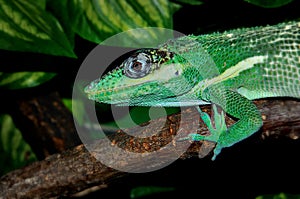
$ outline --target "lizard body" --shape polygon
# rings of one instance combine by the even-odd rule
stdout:
[[[201,117],[213,132],[207,136],[190,134],[194,140],[208,140],[216,142],[213,160],[222,148],[230,146],[248,137],[260,129],[262,125],[261,114],[250,100],[269,97],[289,97],[300,98],[300,22],[292,21],[271,26],[247,28],[232,30],[222,33],[216,33],[197,36],[191,35],[171,40],[161,45],[156,49],[139,49],[129,53],[117,68],[100,78],[92,82],[84,89],[90,99],[100,102],[120,105],[141,106],[195,106],[212,103],[221,106],[226,113],[238,119],[238,122],[226,129],[222,122],[218,122],[221,126],[217,126],[213,129],[210,120],[199,110]]]

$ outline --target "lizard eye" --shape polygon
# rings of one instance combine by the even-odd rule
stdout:
[[[148,54],[143,53],[139,53],[139,54],[130,57],[123,63],[124,65],[124,72],[127,77],[134,78],[140,78],[145,76],[148,74],[149,74],[151,67],[151,59]]]
[[[140,62],[140,61],[136,61],[132,64],[132,68],[131,66],[132,70],[133,70],[137,72],[141,71],[143,67],[143,64],[145,64]]]

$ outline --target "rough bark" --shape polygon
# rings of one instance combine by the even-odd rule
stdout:
[[[131,174],[109,168],[95,159],[92,152],[87,151],[82,144],[72,149],[67,150],[59,154],[55,154],[48,157],[44,160],[34,163],[24,168],[9,173],[0,179],[0,191],[2,194],[1,198],[43,198],[56,197],[75,194],[82,191],[92,189],[103,189],[119,178],[124,178]],[[258,107],[261,111],[264,122],[264,125],[260,131],[262,140],[270,136],[281,137],[281,136],[288,137],[292,139],[298,139],[300,131],[300,102],[289,100],[282,101],[276,100],[260,100],[255,102]],[[172,135],[176,134],[180,118],[180,114],[175,114],[168,117],[164,129],[158,129],[159,133],[149,138],[134,138],[128,135],[124,132],[120,132],[110,138],[113,144],[128,150],[141,153],[148,151],[154,151],[172,140]],[[198,142],[191,145],[185,153],[180,156],[180,159],[184,159],[197,156],[200,150],[200,157],[211,155],[211,151],[214,145],[208,142]],[[189,113],[189,118],[186,123],[180,125],[185,132],[191,133],[192,123],[199,120],[199,132],[207,132],[206,128],[195,111],[192,111],[193,107],[185,110]],[[97,144],[94,150],[109,155],[109,151],[101,146],[102,140],[98,140]],[[130,165],[140,164],[140,161],[135,159],[129,159],[124,163]],[[226,120],[229,125],[235,122],[226,115]],[[152,123],[159,123],[166,118],[160,118],[152,121]],[[157,157],[164,161],[168,154],[164,154]],[[210,113],[208,107],[204,107],[204,110]],[[127,131],[136,131],[134,128]],[[146,127],[144,131],[149,131]],[[155,129],[150,130],[155,131]]]
[[[71,113],[64,105],[61,98],[57,92],[52,92],[50,93],[38,96],[27,97],[20,99],[16,102],[16,108],[12,114],[15,121],[21,131],[24,138],[30,145],[37,157],[41,160],[52,154],[61,152],[67,149],[75,147],[81,143],[76,131]]]

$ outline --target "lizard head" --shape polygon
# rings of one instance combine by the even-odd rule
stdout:
[[[192,71],[189,71],[188,76],[186,75],[188,71],[186,69],[187,65],[187,61],[180,56],[165,49],[161,48],[162,49],[139,49],[127,53],[118,60],[115,68],[102,77],[91,82],[85,89],[89,99],[99,102],[112,104],[127,105],[147,105],[158,100],[174,98],[188,92],[192,88],[195,83],[195,77],[191,78]]]

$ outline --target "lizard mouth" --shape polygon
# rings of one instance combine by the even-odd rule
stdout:
[[[101,80],[102,79],[97,79],[93,81],[84,88],[84,92],[89,95],[96,95],[98,94],[107,92],[114,93],[125,91],[129,89],[129,88],[132,89],[141,85],[152,83],[158,83],[155,81],[149,81],[141,82],[134,84],[127,85],[127,84],[115,86],[109,87],[102,86],[102,87],[98,85]]]
[[[122,85],[107,87],[103,86],[99,86],[98,84],[101,80],[102,79],[97,79],[92,82],[84,88],[84,91],[89,99],[104,103],[117,104],[126,104],[130,101],[135,101],[138,99],[140,99],[139,92],[141,92],[141,95],[145,96],[154,93],[149,91],[153,90],[151,89],[151,85],[157,85],[157,82],[155,81],[140,82],[135,84],[130,84]],[[149,86],[145,86],[146,83]]]

